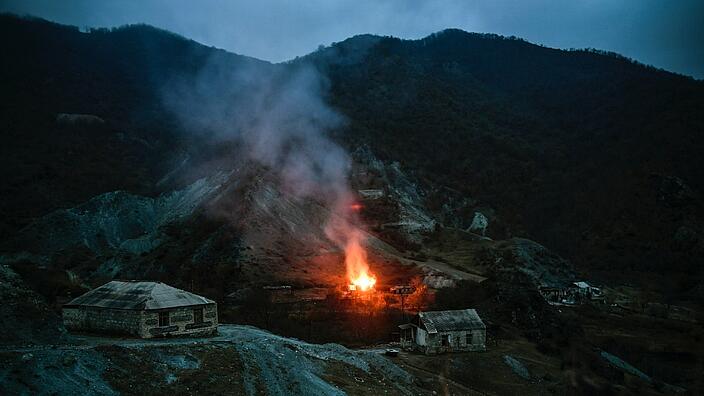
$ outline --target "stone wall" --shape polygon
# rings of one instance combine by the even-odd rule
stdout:
[[[78,307],[76,308],[63,308],[63,315],[64,324],[67,329],[72,330],[111,334],[122,334],[139,336],[142,318],[141,311],[108,309],[93,307]]]
[[[141,311],[110,309],[91,307],[72,307],[63,309],[63,318],[65,327],[70,330],[97,333],[131,335],[146,338],[183,335],[200,336],[215,334],[217,330],[218,319],[216,303],[202,306],[188,307],[182,307],[158,311]],[[169,311],[170,321],[168,326],[159,327],[159,312]],[[194,309],[203,308],[203,323],[194,323]]]
[[[144,310],[140,327],[140,337],[147,338],[181,335],[190,335],[195,336],[216,334],[218,321],[216,303],[202,306],[183,307],[167,310],[169,313],[169,325],[160,327],[159,324],[159,312],[164,312],[165,310],[145,311]],[[203,322],[198,324],[194,322],[194,310],[203,308]]]
[[[472,330],[470,331],[442,332],[430,335],[427,339],[427,346],[419,346],[418,349],[425,353],[430,354],[448,352],[475,351],[486,351],[486,330]],[[449,345],[442,345],[442,340],[444,335],[449,336]],[[471,342],[467,344],[467,333],[471,334]]]

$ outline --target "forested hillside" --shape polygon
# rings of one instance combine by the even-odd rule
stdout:
[[[471,220],[471,211],[478,208],[495,215],[496,224],[489,229],[492,236],[530,236],[563,254],[584,269],[679,273],[683,277],[669,276],[670,286],[683,291],[696,286],[692,272],[701,274],[698,262],[702,252],[702,194],[704,171],[698,158],[704,147],[704,84],[700,81],[645,66],[617,55],[590,50],[564,51],[534,45],[519,39],[449,30],[415,41],[365,36],[355,37],[308,56],[326,70],[333,84],[332,101],[353,119],[345,138],[350,145],[366,142],[383,157],[399,161],[416,171],[421,179],[456,190],[479,201],[476,208],[467,208],[465,227]],[[444,202],[441,191],[437,204]]]
[[[0,214],[0,234],[3,238],[25,225],[33,218],[55,209],[72,206],[100,193],[121,189],[146,194],[159,192],[156,182],[180,161],[179,153],[188,147],[182,127],[164,107],[161,88],[175,79],[193,77],[208,61],[229,64],[234,68],[253,63],[268,68],[268,63],[210,48],[171,33],[144,25],[137,25],[114,29],[96,29],[83,33],[76,27],[64,26],[37,19],[24,19],[9,15],[0,15],[0,33],[4,58],[0,72],[3,83],[0,92],[0,129],[2,133],[0,148],[2,183]],[[59,114],[86,114],[96,116],[100,119],[56,119]]]
[[[592,51],[563,51],[534,45],[519,39],[447,30],[417,41],[360,35],[287,63],[275,65],[209,47],[145,25],[86,32],[40,20],[27,20],[4,14],[0,24],[4,54],[1,91],[2,175],[1,236],[11,235],[39,215],[78,204],[97,194],[120,189],[151,196],[165,189],[159,181],[188,154],[206,160],[226,155],[228,145],[206,146],[163,105],[161,88],[174,80],[191,78],[208,64],[228,65],[234,70],[247,66],[282,72],[309,61],[321,70],[330,82],[329,101],[348,118],[335,137],[352,150],[365,143],[383,160],[398,161],[431,191],[426,204],[437,212],[458,195],[469,200],[457,210],[456,225],[467,227],[478,209],[490,218],[489,237],[519,236],[532,238],[559,252],[584,271],[607,271],[610,277],[627,272],[675,275],[653,281],[681,294],[697,290],[702,274],[698,261],[703,252],[702,197],[704,174],[699,158],[704,146],[704,83],[639,64],[619,56]],[[99,120],[60,121],[58,114],[94,114]],[[232,86],[233,96],[248,94]]]

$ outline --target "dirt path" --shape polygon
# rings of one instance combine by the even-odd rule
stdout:
[[[476,282],[481,282],[487,279],[486,277],[466,272],[458,269],[448,264],[430,259],[426,261],[419,261],[406,258],[400,258],[401,260],[424,268],[428,268],[445,274],[457,280],[470,280]]]
[[[464,271],[448,264],[431,259],[424,261],[420,261],[408,258],[392,246],[376,238],[370,234],[367,234],[369,243],[376,251],[390,258],[395,259],[405,265],[411,265],[426,269],[433,270],[444,274],[456,280],[469,280],[477,282],[482,282],[488,278]]]

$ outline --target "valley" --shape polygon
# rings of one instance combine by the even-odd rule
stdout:
[[[704,389],[704,231],[703,170],[698,161],[704,141],[703,81],[648,67],[615,54],[589,50],[556,50],[518,39],[449,29],[414,41],[371,35],[355,36],[287,62],[274,64],[220,50],[144,24],[85,31],[47,21],[2,14],[0,32],[8,57],[2,76],[0,167],[3,177],[0,207],[0,387],[9,394],[404,394],[408,395],[463,394],[701,394]],[[62,305],[114,279],[162,282],[215,301],[220,324],[215,337],[146,339],[68,332],[61,319]],[[399,325],[411,323],[419,312],[475,309],[486,327],[485,351],[432,355],[401,349]],[[586,293],[575,282],[589,283]]]

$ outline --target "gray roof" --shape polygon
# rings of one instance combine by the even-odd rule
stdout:
[[[111,281],[74,299],[64,306],[68,307],[85,306],[118,309],[141,310],[154,310],[177,307],[210,304],[215,302],[204,297],[172,287],[160,282],[134,281]]]
[[[420,320],[425,327],[428,333],[435,333],[445,331],[453,331],[470,330],[485,329],[486,327],[480,318],[475,309],[465,309],[463,310],[433,311],[421,312],[418,313]]]

